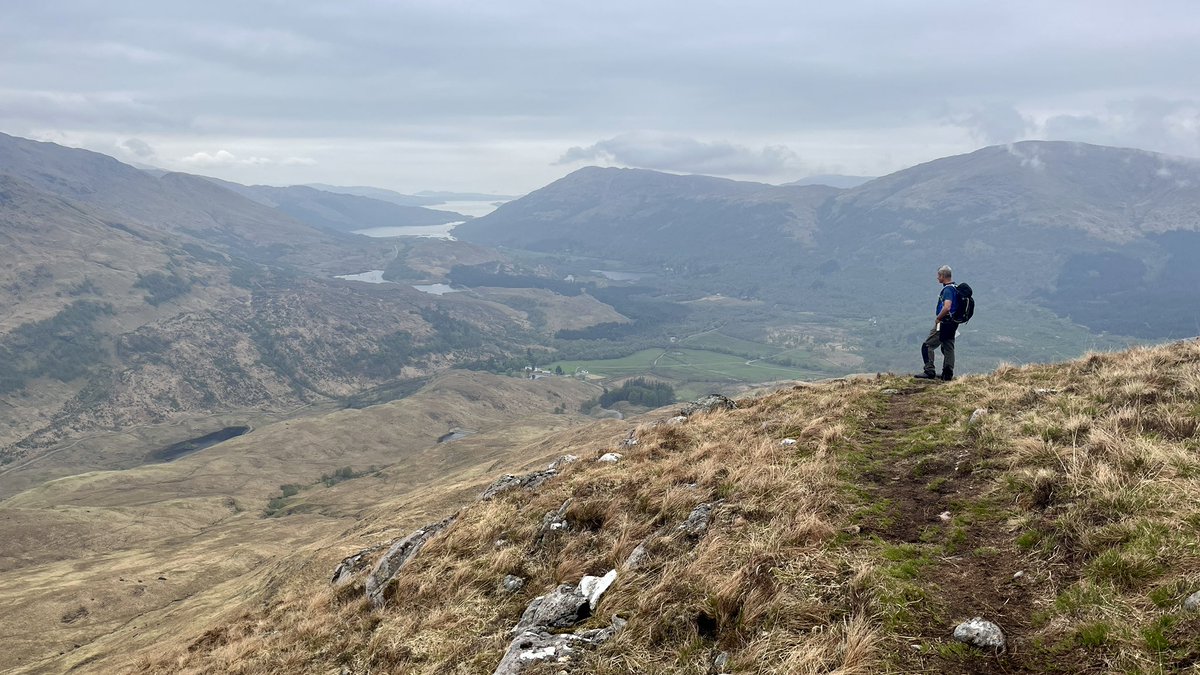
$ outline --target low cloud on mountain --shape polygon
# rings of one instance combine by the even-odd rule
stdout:
[[[797,167],[800,158],[786,146],[767,146],[756,149],[724,141],[708,142],[685,136],[639,132],[622,134],[585,147],[577,146],[569,148],[558,160],[557,164],[596,163],[679,172],[724,175],[767,176],[782,173]]]

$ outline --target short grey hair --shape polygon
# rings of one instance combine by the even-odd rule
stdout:
[[[938,268],[938,275],[943,278],[950,279],[952,278],[952,271],[951,267],[947,265],[944,265]]]

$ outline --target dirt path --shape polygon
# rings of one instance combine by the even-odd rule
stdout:
[[[1024,557],[1016,548],[1005,525],[1004,504],[992,502],[992,485],[982,468],[985,457],[959,422],[944,423],[946,408],[933,397],[937,384],[911,387],[886,397],[882,411],[870,420],[864,432],[865,470],[861,477],[879,509],[862,524],[863,534],[876,536],[889,547],[884,556],[896,564],[889,573],[914,587],[896,633],[904,636],[893,657],[903,672],[954,673],[1010,673],[1047,672],[1047,665],[1027,662],[1027,637],[1032,609],[1029,592],[1019,575]],[[1000,625],[1010,645],[1005,653],[994,656],[951,641],[956,624],[977,615]]]

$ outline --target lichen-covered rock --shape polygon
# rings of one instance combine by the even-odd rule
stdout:
[[[525,581],[523,578],[513,575],[506,575],[501,583],[501,588],[506,592],[511,593],[515,593],[519,591],[524,587]]]
[[[566,517],[566,513],[570,506],[573,500],[568,497],[560,506],[557,511],[544,513],[542,524],[539,532],[538,541],[539,544],[543,543],[549,538],[559,533],[569,530],[569,523]]]
[[[679,412],[679,416],[689,417],[698,413],[707,413],[716,410],[732,410],[737,408],[737,404],[732,400],[722,395],[716,394],[711,394],[686,404]]]
[[[478,498],[485,501],[505,492],[516,489],[535,489],[557,474],[557,468],[550,468],[545,470],[531,473],[521,476],[507,474],[496,480]]]
[[[608,628],[586,630],[578,633],[552,634],[545,630],[531,629],[520,632],[513,640],[493,675],[519,675],[536,664],[545,663],[555,663],[567,666],[577,658],[580,650],[596,646],[608,640],[625,626],[626,621],[614,616],[611,624]]]
[[[668,423],[674,425],[683,423],[687,421],[688,417],[683,415],[678,415],[673,417],[668,420]]]
[[[405,564],[415,557],[428,541],[453,523],[457,516],[456,514],[436,523],[419,529],[392,545],[371,571],[366,581],[365,588],[367,597],[376,608],[384,604],[386,587]]]
[[[713,509],[721,502],[713,502],[699,505],[693,509],[688,518],[681,524],[675,529],[693,538],[698,538],[703,536],[708,529]]]
[[[958,625],[955,629],[953,635],[954,639],[972,646],[983,649],[1003,650],[1006,644],[1005,637],[999,626],[979,616]]]

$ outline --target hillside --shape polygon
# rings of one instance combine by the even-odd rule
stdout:
[[[1012,367],[938,386],[886,375],[802,385],[739,401],[736,408],[674,417],[675,409],[545,439],[520,451],[531,471],[568,452],[579,460],[557,463],[557,471],[494,483],[490,498],[472,500],[499,471],[411,496],[434,506],[414,515],[410,501],[380,502],[345,533],[280,558],[270,571],[231,581],[250,603],[210,614],[213,620],[173,629],[136,655],[95,644],[64,661],[81,672],[236,673],[311,672],[578,672],[582,673],[1163,672],[1184,670],[1200,659],[1200,615],[1191,609],[1200,585],[1193,562],[1200,549],[1196,448],[1200,399],[1200,342],[1094,355],[1069,363]],[[968,646],[951,638],[957,624],[977,616],[996,623],[1007,642],[1003,651]],[[383,547],[416,530],[427,536],[394,546],[385,564]],[[336,563],[360,550],[348,570],[329,583]],[[509,632],[524,615],[527,632]],[[617,461],[596,461],[611,451]]]
[[[448,211],[436,210],[413,205],[401,205],[385,200],[360,195],[346,194],[303,186],[276,187],[261,185],[246,186],[212,178],[206,179],[255,201],[273,208],[305,224],[335,232],[345,233],[369,228],[432,225],[469,220],[468,216]]]
[[[659,275],[656,283],[663,292],[717,293],[778,303],[791,308],[862,319],[910,316],[926,305],[932,270],[949,262],[988,300],[993,333],[1036,322],[1062,334],[1072,322],[1093,331],[1149,338],[1188,337],[1200,331],[1200,280],[1195,263],[1200,255],[1200,164],[1192,160],[1136,150],[1072,143],[1029,141],[936,160],[846,189],[776,186],[631,170],[586,168],[455,230],[465,240],[542,252],[615,260]],[[1051,311],[1060,321],[1048,322],[1030,311]]]

